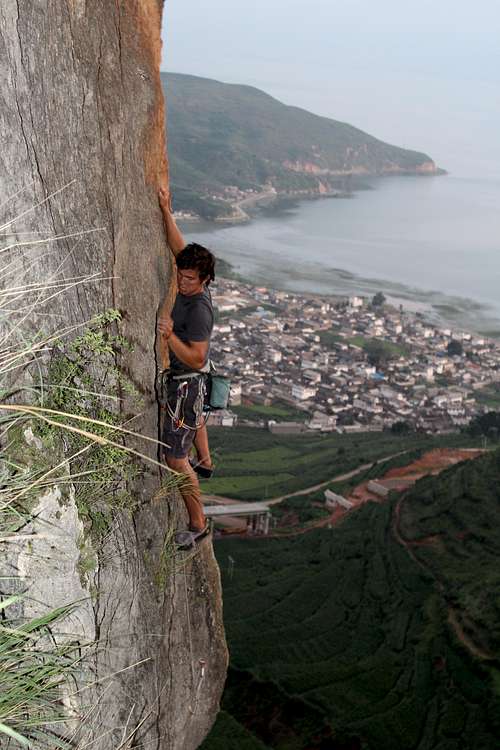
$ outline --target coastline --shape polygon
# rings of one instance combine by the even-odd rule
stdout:
[[[382,282],[378,286],[377,291],[381,291],[386,298],[386,305],[395,310],[403,307],[405,314],[416,318],[420,318],[430,325],[442,328],[450,328],[458,332],[470,333],[483,336],[491,340],[500,340],[500,327],[489,330],[480,330],[464,325],[458,325],[452,314],[454,309],[451,304],[443,305],[416,299],[410,299],[406,296],[400,296],[390,292]],[[287,286],[278,286],[261,279],[254,281],[243,277],[231,262],[219,257],[217,261],[218,267],[216,271],[220,277],[254,287],[259,286],[264,286],[268,289],[277,292],[282,291],[295,293],[305,299],[315,300],[328,298],[335,302],[344,301],[350,297],[357,296],[368,302],[376,292],[374,288],[370,293],[353,291],[349,294],[333,293],[328,294],[320,291],[291,289]],[[446,307],[448,312],[448,316],[442,314],[439,309],[441,306]],[[460,316],[460,309],[455,311]]]
[[[174,219],[190,224],[207,223],[217,226],[221,224],[227,226],[236,225],[250,222],[257,218],[259,213],[259,207],[267,208],[277,204],[292,205],[299,202],[327,199],[351,199],[360,191],[377,189],[364,180],[383,180],[393,178],[417,177],[426,179],[448,175],[448,171],[436,167],[434,171],[396,172],[389,172],[382,174],[359,173],[355,174],[331,173],[331,177],[350,180],[348,189],[333,188],[320,183],[318,189],[311,190],[279,191],[273,187],[264,189],[257,193],[251,193],[233,202],[228,204],[232,211],[230,215],[222,215],[209,219],[198,215],[185,212],[174,212]]]
[[[429,325],[482,335],[492,340],[500,340],[500,321],[493,319],[480,325],[474,325],[470,315],[472,310],[481,307],[472,300],[450,297],[443,294],[425,292],[386,280],[377,280],[363,279],[341,269],[335,270],[349,282],[349,288],[327,292],[310,287],[306,289],[300,284],[289,284],[282,282],[271,281],[263,276],[249,278],[239,270],[237,265],[221,255],[217,255],[218,267],[215,272],[222,277],[253,286],[262,286],[275,291],[293,292],[301,296],[313,299],[327,297],[335,301],[344,300],[352,296],[359,296],[368,300],[377,292],[382,292],[386,298],[387,304],[395,308],[402,306],[405,312],[412,316],[422,317]]]
[[[425,315],[434,322],[439,321],[456,330],[466,330],[497,338],[500,334],[500,308],[495,282],[499,269],[495,229],[497,222],[495,210],[500,186],[499,182],[449,176],[445,181],[385,179],[372,183],[373,191],[356,193],[355,200],[325,203],[321,201],[289,196],[285,202],[280,194],[273,205],[257,207],[251,221],[239,226],[210,222],[185,223],[185,230],[193,239],[213,248],[216,255],[232,265],[235,273],[249,283],[287,291],[346,297],[358,295],[370,298],[379,290],[392,302]]]
[[[329,293],[311,289],[305,290],[298,287],[285,284],[277,284],[268,281],[264,278],[250,279],[244,277],[233,263],[219,256],[217,260],[219,266],[218,273],[221,277],[253,286],[263,286],[274,291],[294,292],[298,295],[312,299],[323,298],[327,297],[334,301],[345,300],[352,296],[358,296],[368,300],[379,291],[383,293],[389,306],[396,308],[403,307],[405,314],[423,318],[429,325],[453,329],[454,331],[481,335],[492,340],[500,340],[500,321],[496,322],[492,320],[490,325],[483,325],[475,326],[467,318],[467,313],[478,304],[471,300],[448,298],[444,294],[441,301],[432,301],[419,298],[419,291],[407,289],[410,294],[406,294],[402,289],[396,292],[392,289],[393,283],[389,281],[378,280],[370,291],[355,284],[349,292],[338,291]],[[421,291],[422,297],[427,293]]]
[[[250,195],[230,204],[233,214],[226,216],[218,216],[211,220],[195,215],[189,215],[183,212],[174,212],[174,218],[187,226],[192,225],[209,224],[216,228],[222,225],[227,226],[237,225],[251,222],[258,218],[260,212],[258,207],[270,208],[274,205],[294,205],[301,201],[311,201],[331,198],[346,199],[353,197],[353,192],[334,190],[334,191],[299,193],[278,192],[273,189]],[[252,208],[257,210],[252,213]]]

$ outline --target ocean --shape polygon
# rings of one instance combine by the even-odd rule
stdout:
[[[436,177],[396,177],[368,180],[371,189],[356,192],[352,198],[307,200],[285,209],[270,210],[259,214],[251,223],[229,226],[192,223],[183,227],[187,239],[200,242],[212,248],[215,254],[231,263],[235,271],[250,283],[301,292],[337,295],[371,295],[381,290],[390,301],[408,310],[421,311],[433,320],[459,328],[500,336],[500,180],[491,178],[469,178],[448,175]]]

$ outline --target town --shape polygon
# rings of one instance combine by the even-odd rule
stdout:
[[[278,433],[308,430],[352,432],[392,430],[443,433],[458,431],[475,416],[491,409],[495,398],[500,401],[500,345],[494,340],[478,335],[430,324],[422,315],[388,305],[380,292],[371,299],[353,296],[347,300],[255,287],[236,280],[219,277],[212,293],[216,315],[211,355],[219,372],[228,375],[232,382],[230,409],[211,414],[210,424],[231,427],[237,423],[238,416],[231,408],[241,404],[286,405],[302,418],[285,421],[265,420],[270,430]]]

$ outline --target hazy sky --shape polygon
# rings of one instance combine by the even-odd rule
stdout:
[[[500,177],[500,0],[306,0],[253,0],[247,3],[236,0],[165,0],[163,70],[195,74],[228,82],[255,85],[286,103],[353,124],[386,141],[427,152],[440,165],[459,175]]]

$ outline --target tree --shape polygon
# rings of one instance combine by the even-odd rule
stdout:
[[[411,426],[408,422],[404,421],[396,421],[391,426],[391,432],[396,435],[404,435],[408,434],[411,430]]]
[[[375,339],[370,339],[364,342],[363,347],[368,359],[368,361],[372,366],[379,367],[387,363],[390,359],[394,359],[396,356],[389,346],[383,340]]]
[[[386,298],[383,293],[379,291],[373,296],[372,301],[371,303],[372,307],[381,307],[385,304],[386,300]]]
[[[159,304],[170,288],[171,269],[157,197],[158,184],[167,180],[163,97],[159,73],[162,0],[124,0],[120,3],[74,2],[63,0],[4,0],[0,6],[0,59],[3,83],[0,95],[1,168],[0,172],[1,224],[7,233],[13,286],[64,277],[68,281],[66,293],[54,295],[41,311],[32,306],[22,314],[25,338],[33,340],[52,325],[82,332],[95,315],[111,308],[121,314],[112,320],[113,340],[123,343],[113,354],[118,412],[136,432],[153,438],[158,434],[155,376],[154,329]],[[197,748],[214,720],[224,681],[227,658],[223,632],[219,576],[210,544],[204,544],[192,559],[174,560],[166,545],[183,509],[173,498],[154,499],[161,479],[156,469],[124,483],[131,508],[114,507],[110,524],[98,545],[88,526],[88,519],[71,494],[47,496],[38,508],[46,524],[46,537],[10,547],[7,563],[9,571],[23,569],[24,582],[30,582],[23,615],[42,613],[48,608],[79,602],[65,629],[82,643],[96,641],[96,648],[76,676],[77,688],[88,687],[70,699],[78,716],[94,705],[84,738],[97,750],[116,747],[130,735],[140,745],[157,747],[161,737],[169,747]],[[48,353],[44,353],[37,364],[47,379]],[[100,366],[91,363],[87,371],[98,379]],[[156,449],[139,448],[156,459]],[[90,497],[90,510],[103,499]],[[143,398],[137,407],[131,388]],[[2,593],[9,593],[8,581],[2,581]],[[64,561],[62,572],[53,560]],[[11,591],[22,585],[13,580]],[[40,244],[19,245],[27,240]]]
[[[490,411],[485,414],[480,415],[471,420],[468,426],[467,431],[474,436],[486,436],[493,440],[497,440],[500,433],[500,412]]]
[[[447,353],[451,356],[462,356],[463,352],[463,347],[461,342],[457,340],[451,340],[447,346]]]

